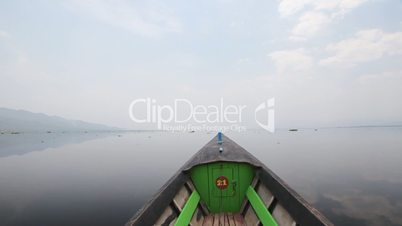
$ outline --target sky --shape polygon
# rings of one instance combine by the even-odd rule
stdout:
[[[25,110],[131,129],[155,128],[155,125],[140,125],[131,121],[128,113],[129,103],[138,98],[154,98],[158,103],[169,104],[176,98],[185,98],[196,104],[217,104],[222,97],[228,103],[254,107],[265,100],[275,97],[275,122],[278,127],[316,127],[358,125],[402,124],[402,0],[296,0],[240,1],[223,0],[213,1],[137,1],[115,0],[8,1],[0,0],[0,107]]]

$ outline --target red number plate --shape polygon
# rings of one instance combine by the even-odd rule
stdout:
[[[217,178],[215,182],[217,187],[222,190],[227,188],[229,184],[229,182],[228,178],[224,176],[221,176]]]

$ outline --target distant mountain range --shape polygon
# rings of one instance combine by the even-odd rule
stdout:
[[[102,131],[119,130],[119,128],[111,127],[103,125],[91,123],[86,122],[78,120],[70,120],[66,119],[56,116],[51,116],[41,113],[35,113],[23,110],[16,110],[4,108],[0,108],[0,132],[42,132],[49,131],[53,132],[72,131]]]

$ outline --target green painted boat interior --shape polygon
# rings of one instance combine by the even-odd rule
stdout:
[[[210,213],[217,213],[226,212],[235,213],[239,212],[245,198],[248,187],[251,185],[255,173],[254,167],[247,163],[227,162],[215,162],[196,166],[190,170],[191,179],[200,196],[200,198],[205,204]],[[219,178],[226,178],[226,181],[223,182],[225,187],[220,188],[216,185],[220,183]]]
[[[255,166],[245,162],[220,161],[211,162],[193,166],[190,170],[190,177],[194,186],[194,190],[186,203],[174,226],[185,226],[189,225],[191,219],[199,202],[202,202],[210,214],[235,213],[240,213],[244,204],[248,201],[255,212],[261,224],[265,226],[279,226],[258,194],[253,188],[252,183],[255,176]],[[222,134],[218,132],[218,144],[223,145]],[[220,146],[220,152],[223,150]]]

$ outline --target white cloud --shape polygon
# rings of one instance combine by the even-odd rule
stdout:
[[[305,53],[306,52],[302,49],[296,49],[292,50],[286,50],[276,51],[269,54],[269,55],[274,62],[277,68],[279,74],[283,73],[287,71],[304,71],[312,68],[314,62],[312,57]]]
[[[389,56],[402,54],[402,32],[388,33],[378,29],[372,29],[370,30],[363,30],[358,32],[351,38],[341,41],[337,43],[328,45],[327,50],[334,53],[334,55],[320,61],[320,64],[325,65],[336,64],[353,65],[359,63],[372,61],[388,55]]]
[[[316,0],[280,0],[278,10],[281,16],[285,17],[288,16],[295,14],[304,9],[304,7],[310,4]]]
[[[317,34],[330,24],[334,19],[341,18],[343,15],[367,2],[369,0],[280,0],[278,8],[279,13],[283,17],[288,17],[299,13],[305,10],[298,18],[297,23],[292,30],[292,40],[304,40],[308,38],[312,37]]]
[[[369,0],[341,0],[343,1],[339,1],[338,6],[338,11],[342,13],[343,11],[343,13],[358,7],[362,5],[363,4]]]
[[[279,13],[284,17],[290,16],[300,12],[309,6],[310,8],[309,10],[321,11],[322,10],[328,11],[331,13],[339,14],[337,13],[343,13],[358,7],[369,0],[280,0],[278,8]]]
[[[343,14],[357,8],[369,0],[317,0],[313,2],[314,9],[317,10],[326,10],[332,13],[332,16],[337,16],[335,15]]]
[[[292,34],[294,37],[292,38],[299,38],[301,39],[314,36],[315,35],[320,31],[322,30],[322,28],[329,24],[331,21],[327,14],[319,12],[313,11],[309,11],[301,16],[299,19],[298,23],[292,30]]]
[[[66,2],[67,8],[91,16],[104,23],[117,27],[122,28],[132,33],[147,36],[156,36],[170,32],[181,32],[181,25],[178,19],[168,8],[160,4],[154,4],[147,2],[128,1],[124,0],[120,1],[98,0],[70,0]]]

